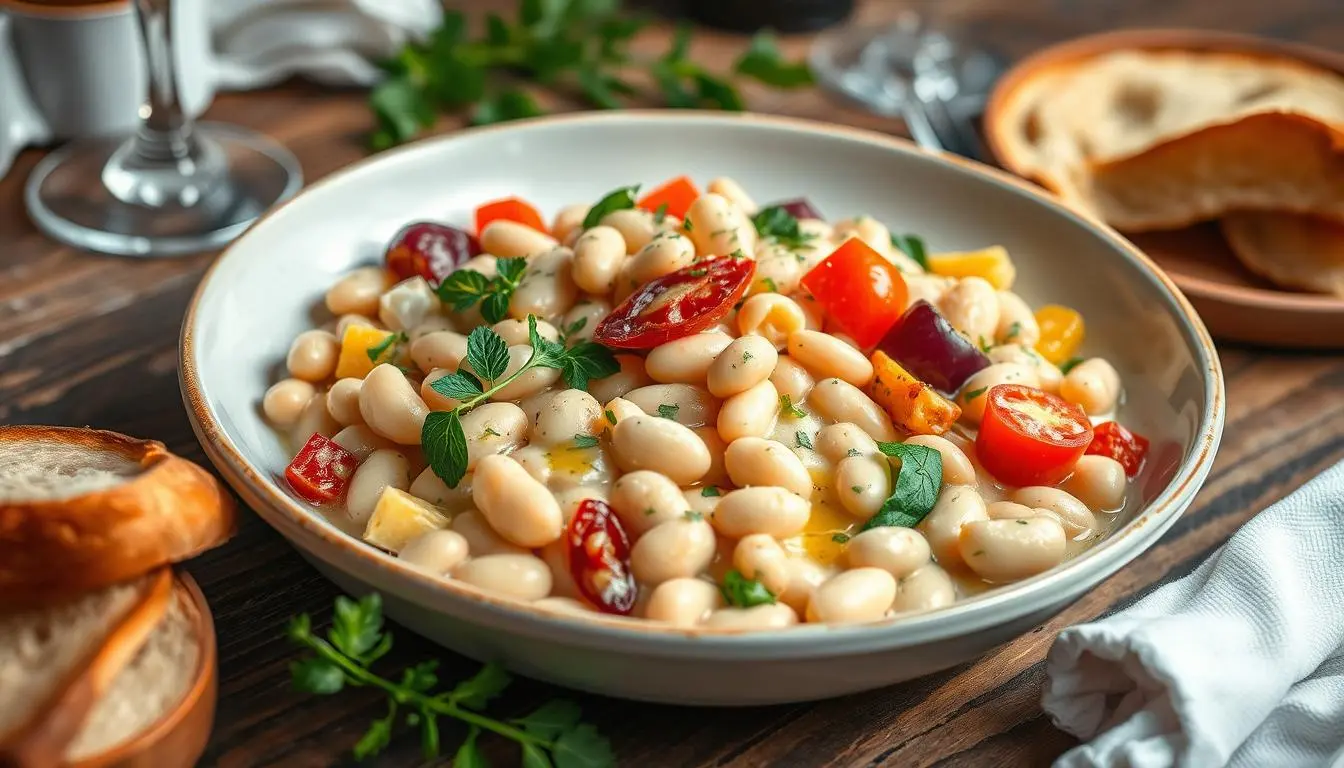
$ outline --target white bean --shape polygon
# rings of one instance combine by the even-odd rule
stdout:
[[[729,444],[740,438],[749,436],[764,437],[769,435],[773,429],[778,415],[779,405],[779,395],[773,384],[767,380],[761,382],[750,388],[725,400],[719,412],[717,426],[720,437]]]
[[[739,487],[762,486],[775,486],[782,487],[806,499],[811,497],[813,488],[810,474],[796,454],[786,446],[776,441],[752,436],[737,439],[728,445],[724,458],[726,470],[733,483]]]
[[[702,386],[675,384],[654,384],[629,391],[623,398],[649,414],[669,416],[678,423],[693,428],[715,423],[720,409],[719,402]]]
[[[268,421],[277,428],[284,429],[294,425],[307,404],[317,394],[314,386],[310,382],[296,378],[287,378],[276,383],[267,389],[262,401],[262,410]]]
[[[698,254],[702,256],[721,256],[740,251],[744,254],[754,254],[758,234],[747,216],[727,199],[717,194],[707,193],[697,198],[687,211],[685,226],[686,231],[695,245]]]
[[[599,224],[616,229],[624,241],[627,254],[633,255],[650,242],[659,229],[655,223],[654,216],[651,212],[636,208],[613,211],[602,218]]]
[[[1062,372],[1054,365],[1046,360],[1032,348],[1013,343],[996,345],[986,354],[992,363],[1018,363],[1034,370],[1039,378],[1039,387],[1046,392],[1057,394],[1063,378]]]
[[[632,287],[636,287],[689,266],[695,259],[695,247],[689,238],[674,232],[658,234],[626,262],[623,274],[633,283]]]
[[[553,236],[563,242],[577,230],[581,229],[582,224],[592,207],[587,204],[572,204],[564,207],[559,210],[553,220],[550,230]]]
[[[370,317],[377,314],[380,296],[388,285],[387,272],[381,267],[363,267],[352,271],[329,288],[325,296],[326,307],[335,315],[357,314]]]
[[[529,554],[499,554],[473,558],[458,566],[453,575],[459,581],[486,591],[529,602],[542,599],[550,593],[553,584],[550,570],[542,560]]]
[[[573,252],[566,248],[559,247],[540,254],[531,259],[520,283],[513,293],[509,305],[509,315],[515,319],[526,320],[529,314],[541,318],[562,315],[573,307],[578,297],[578,288],[573,279],[572,268]]]
[[[455,488],[449,488],[434,472],[432,468],[427,467],[414,479],[408,490],[410,494],[441,508],[451,511],[458,511],[469,507],[471,502],[471,490],[473,478],[470,473],[462,479]]]
[[[1016,581],[1045,571],[1059,564],[1064,556],[1067,542],[1063,525],[1049,517],[1040,516],[1027,519],[984,520],[968,522],[961,529],[959,547],[961,558],[976,574],[988,581],[999,583]]]
[[[757,605],[749,608],[726,607],[713,611],[702,625],[709,627],[741,631],[755,631],[786,628],[797,624],[799,619],[793,608],[783,603]]]
[[[858,388],[838,378],[829,378],[819,381],[808,396],[807,404],[823,416],[836,422],[847,422],[855,424],[876,440],[893,441],[897,437],[888,413]]]
[[[763,337],[777,349],[783,349],[791,335],[806,328],[807,319],[801,306],[794,300],[781,294],[773,293],[759,293],[748,297],[739,309],[736,316],[737,328],[742,336],[757,335]]]
[[[656,381],[666,383],[704,384],[710,367],[716,358],[734,340],[730,337],[716,333],[699,333],[671,341],[654,348],[649,354],[645,362],[647,374]]]
[[[801,279],[805,273],[805,267],[793,250],[772,241],[763,241],[757,244],[756,257],[757,267],[748,292],[753,295],[761,295],[769,293],[788,294],[798,290]]]
[[[788,605],[800,614],[804,614],[815,590],[830,577],[833,571],[823,568],[808,558],[799,556],[790,556],[786,564],[789,577],[788,583],[783,592],[775,594],[778,600]]]
[[[662,472],[680,486],[689,485],[700,479],[710,469],[711,457],[703,441],[690,429],[670,420],[648,415],[636,415],[620,421],[612,430],[612,446],[618,465],[626,472],[642,469],[651,469]]]
[[[498,322],[491,329],[510,346],[519,345],[530,345],[530,333],[528,321],[509,318]],[[543,320],[538,319],[536,323],[538,335],[551,341],[558,341],[559,337],[558,330],[551,324]]]
[[[301,409],[297,418],[289,429],[289,437],[292,444],[301,446],[307,442],[313,434],[319,434],[325,437],[331,437],[341,430],[341,425],[331,417],[326,407],[325,392],[317,391]]]
[[[972,375],[963,385],[961,391],[956,400],[962,409],[961,420],[977,426],[982,420],[990,389],[1001,384],[1012,383],[1035,387],[1039,386],[1040,382],[1035,370],[1025,365],[1016,363],[997,363],[989,366]]]
[[[482,458],[487,456],[506,453],[515,449],[523,443],[527,432],[528,420],[525,412],[519,407],[511,403],[488,403],[477,407],[460,418],[467,445],[469,470],[475,469]]]
[[[931,435],[914,435],[903,441],[907,444],[918,445],[936,450],[940,453],[942,468],[942,481],[944,485],[976,485],[978,481],[975,468],[965,453],[946,437]]]
[[[1124,468],[1118,461],[1107,456],[1095,455],[1084,455],[1078,461],[1071,476],[1063,483],[1062,488],[1080,500],[1095,512],[1116,512],[1124,506],[1127,484],[1127,479]]]
[[[788,340],[788,355],[801,364],[818,379],[836,377],[856,387],[864,387],[872,379],[874,372],[871,362],[859,351],[830,335],[818,331],[804,330],[793,333]]]
[[[550,463],[548,452],[544,447],[537,445],[528,445],[509,454],[537,483],[550,487],[553,472]]]
[[[349,519],[360,526],[367,523],[377,504],[379,498],[387,487],[392,487],[405,491],[410,485],[410,464],[406,456],[396,450],[376,450],[361,463],[350,479],[346,494],[346,508]]]
[[[890,229],[872,216],[862,215],[854,218],[841,220],[835,223],[832,235],[837,241],[842,242],[852,237],[857,237],[874,250],[890,259],[893,249]],[[917,265],[915,271],[919,271]]]
[[[335,382],[326,394],[326,403],[328,411],[337,422],[346,426],[363,423],[363,418],[359,410],[359,395],[362,388],[363,380],[358,378],[343,378]]]
[[[814,442],[815,450],[832,463],[836,463],[848,456],[875,455],[879,452],[876,442],[869,434],[856,424],[845,422],[840,422],[822,428],[818,433]]]
[[[611,311],[612,307],[607,301],[599,299],[591,299],[578,301],[564,316],[561,322],[563,328],[569,329],[566,335],[567,341],[571,344],[577,341],[590,340],[599,324]]]
[[[706,521],[683,516],[660,524],[647,532],[636,541],[630,552],[632,573],[640,584],[655,585],[671,579],[697,576],[707,568],[715,555],[717,542],[714,530]]]
[[[921,534],[911,528],[884,526],[860,532],[849,541],[844,553],[850,568],[873,567],[883,569],[897,579],[904,579],[929,563],[932,555],[929,544]]]
[[[533,431],[533,443],[545,446],[552,446],[572,442],[576,435],[592,435],[596,433],[599,421],[603,418],[601,405],[589,394],[581,390],[567,389],[557,394],[541,411]]]
[[[770,592],[778,597],[788,590],[793,575],[789,566],[790,558],[774,538],[766,534],[750,534],[739,540],[733,551],[733,566],[746,578],[760,581]]]
[[[744,213],[748,215],[754,215],[758,210],[758,206],[740,184],[730,177],[718,177],[711,180],[706,187],[707,192],[717,194],[728,200]]]
[[[994,336],[995,340],[1002,344],[1017,344],[1033,348],[1040,339],[1040,328],[1029,305],[1018,295],[1010,291],[1001,290],[996,293],[999,308],[998,321]]]
[[[402,445],[419,445],[421,441],[421,430],[429,409],[401,370],[392,365],[384,363],[375,367],[364,380],[359,394],[359,409],[364,421],[375,433]]]
[[[561,511],[555,498],[545,486],[538,482],[513,458],[500,455],[482,457],[475,469],[474,477],[473,500],[480,512],[495,530],[508,541],[529,548],[541,547],[560,538],[563,526]]]
[[[707,372],[706,380],[709,391],[717,397],[729,397],[745,391],[770,378],[780,357],[773,345],[761,336],[749,335],[734,340],[714,359]]]
[[[886,458],[880,455],[847,456],[839,460],[835,470],[835,490],[842,506],[852,515],[865,521],[877,513],[891,493],[891,467]]]
[[[937,564],[929,563],[899,581],[897,595],[891,606],[892,613],[903,613],[935,609],[950,605],[956,600],[956,591],[954,583],[946,571]]]
[[[607,295],[612,291],[616,278],[627,258],[626,244],[619,231],[609,226],[598,226],[584,232],[574,243],[573,281],[583,290],[594,295]]]
[[[450,411],[456,409],[460,404],[458,400],[447,397],[433,388],[434,383],[443,378],[452,375],[452,371],[440,368],[435,368],[427,372],[421,382],[419,390],[421,398],[431,411]]]
[[[961,531],[966,523],[988,520],[985,501],[974,488],[963,486],[951,486],[942,488],[937,502],[931,511],[917,527],[927,540],[936,559],[946,568],[962,563],[959,546]]]
[[[1064,526],[1067,534],[1071,539],[1078,540],[1091,537],[1098,529],[1096,518],[1084,503],[1067,492],[1058,488],[1042,486],[1031,486],[1017,489],[1010,497],[1014,501],[1029,507],[1051,511]]]
[[[975,276],[963,278],[943,295],[937,307],[951,325],[974,342],[987,346],[989,341],[993,339],[999,323],[999,304],[996,289],[985,279]]]
[[[618,354],[614,356],[620,367],[620,371],[608,377],[590,382],[588,390],[600,402],[606,402],[625,395],[632,390],[654,383],[645,371],[643,358],[635,355],[627,354]]]
[[[391,441],[376,434],[365,425],[350,425],[331,436],[331,440],[344,448],[362,462],[376,450],[385,449],[393,449],[397,446]]]
[[[712,523],[718,532],[730,538],[740,538],[755,533],[764,533],[780,539],[798,534],[804,529],[810,516],[811,506],[807,500],[782,487],[759,486],[729,492],[722,498],[712,518]]]
[[[467,336],[451,331],[438,331],[424,335],[410,343],[410,355],[412,360],[421,371],[428,371],[437,368],[456,371],[466,356],[467,346]]]
[[[778,359],[769,379],[781,396],[787,395],[795,405],[802,403],[815,385],[816,381],[807,369],[786,355],[781,355]]]
[[[896,580],[886,571],[879,568],[863,567],[845,571],[826,581],[815,590],[807,609],[807,621],[837,624],[866,622],[882,618],[894,600],[897,590]]]
[[[558,240],[527,225],[507,219],[497,219],[488,223],[479,234],[481,246],[485,253],[501,258],[531,257],[550,250],[558,246]]]
[[[650,530],[665,523],[682,517],[686,507],[684,496],[675,482],[658,472],[647,470],[639,470],[622,475],[616,480],[610,492],[610,504],[632,539],[637,539]]]
[[[936,307],[940,304],[943,297],[958,281],[954,278],[930,274],[908,274],[904,275],[909,294],[908,306],[920,301],[924,301]]]
[[[711,583],[697,578],[679,578],[664,581],[654,588],[644,609],[644,617],[649,620],[685,627],[693,626],[702,622],[717,608],[722,604],[722,597],[717,587]]]
[[[469,552],[468,542],[461,534],[445,529],[435,529],[418,535],[407,543],[398,554],[398,558],[429,574],[436,576],[445,576],[467,559]]]
[[[536,550],[536,554],[545,562],[551,573],[552,580],[551,595],[566,598],[580,598],[580,592],[569,569],[568,544],[564,536]]]
[[[623,398],[615,398],[607,403],[604,409],[604,418],[612,427],[631,416],[645,415],[645,411],[633,403]]]
[[[340,352],[340,342],[333,333],[320,330],[309,330],[301,333],[296,337],[289,350],[286,359],[288,371],[292,377],[312,382],[322,381],[330,377],[334,372]]]
[[[1090,358],[1074,367],[1064,377],[1058,393],[1067,401],[1078,404],[1088,415],[1099,415],[1107,413],[1114,409],[1120,396],[1121,386],[1119,374],[1111,364],[1102,358]]]
[[[706,447],[710,457],[710,467],[701,478],[702,484],[719,486],[728,484],[729,479],[726,468],[725,457],[727,446],[719,434],[716,426],[695,427],[693,431]]]
[[[474,557],[501,554],[526,554],[528,550],[507,541],[494,530],[477,511],[467,511],[457,514],[451,521],[450,528],[464,537],[468,543],[470,555]]]

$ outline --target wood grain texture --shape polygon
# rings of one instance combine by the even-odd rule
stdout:
[[[1154,548],[1050,621],[971,664],[885,690],[816,703],[719,711],[635,704],[519,681],[500,705],[503,715],[520,714],[557,695],[578,700],[589,719],[612,737],[623,766],[1033,766],[1046,764],[1074,742],[1051,726],[1039,708],[1044,655],[1059,629],[1115,610],[1166,580],[1188,572],[1251,516],[1344,456],[1344,356],[1281,353],[1223,346],[1229,405],[1226,434],[1211,477],[1191,509]],[[176,373],[177,337],[183,311],[211,255],[158,263],[93,256],[56,245],[33,230],[21,209],[22,182],[42,153],[25,152],[0,185],[0,423],[88,424],[163,440],[174,450],[204,462],[181,405]],[[237,539],[189,564],[214,609],[219,641],[221,699],[206,764],[225,766],[349,764],[349,748],[384,707],[380,695],[356,689],[321,699],[290,691],[288,666],[297,656],[280,635],[287,617],[306,610],[325,624],[335,591],[254,515],[246,515]],[[1344,44],[1344,19],[1335,0],[942,0],[926,3],[977,41],[1013,57],[1077,34],[1119,27],[1186,26],[1260,33],[1337,48]],[[299,156],[309,182],[364,156],[360,137],[371,125],[361,94],[292,84],[270,91],[219,96],[208,117],[259,129],[282,141]],[[819,93],[780,94],[750,89],[751,108],[893,131],[900,125],[830,102]],[[476,664],[444,652],[403,630],[386,664],[393,669],[433,656],[442,659],[442,679],[468,675]],[[723,66],[741,48],[741,38],[707,32],[697,35],[693,54],[710,66]],[[379,765],[419,765],[418,739],[398,738]],[[873,0],[860,4],[860,22],[891,19],[906,3]],[[515,765],[518,756],[509,746],[487,738],[485,748],[494,765]],[[660,50],[666,30],[642,38],[639,45]],[[449,725],[442,735],[452,745],[465,734]],[[806,37],[784,41],[795,54],[806,49]],[[470,8],[503,8],[512,2],[491,0]],[[439,131],[458,127],[446,119]]]

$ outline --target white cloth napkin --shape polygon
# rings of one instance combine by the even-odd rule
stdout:
[[[1163,587],[1112,617],[1061,631],[1048,656],[1043,707],[1058,727],[1088,742],[1060,756],[1055,768],[1135,768],[1229,766],[1284,768],[1344,765],[1344,466],[1342,462],[1254,518],[1191,575]]]
[[[243,90],[268,86],[295,74],[329,85],[371,85],[381,74],[371,61],[390,56],[409,39],[421,38],[441,23],[443,5],[437,0],[208,0],[214,51],[214,84],[220,90]]]

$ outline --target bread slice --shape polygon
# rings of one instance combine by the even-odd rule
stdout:
[[[1267,52],[1123,49],[1090,56],[1063,59],[1028,71],[997,100],[986,122],[991,141],[1005,166],[1044,185],[1120,229],[1132,232],[1178,228],[1240,209],[1268,209],[1344,217],[1344,77],[1327,68]]]
[[[236,526],[234,502],[217,480],[202,468],[168,452],[162,443],[134,439],[114,433],[87,429],[17,426],[0,428],[0,607],[40,605],[126,581],[168,564],[185,560],[230,538]]]
[[[1249,270],[1279,285],[1338,296],[1344,299],[1344,224],[1318,217],[1271,212],[1240,212],[1226,215],[1220,221],[1222,232],[1237,257]]]
[[[0,765],[55,765],[100,699],[158,625],[168,609],[172,592],[171,569],[163,568],[134,581],[105,588],[58,605],[0,616]]]

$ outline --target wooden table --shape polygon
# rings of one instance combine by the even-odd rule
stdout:
[[[1043,765],[1075,742],[1052,727],[1039,708],[1044,655],[1058,630],[1123,606],[1154,586],[1189,571],[1255,513],[1344,456],[1344,356],[1222,347],[1230,412],[1221,451],[1206,487],[1185,517],[1149,552],[1046,624],[969,665],[889,689],[818,703],[734,710],[709,710],[633,704],[520,680],[500,706],[518,714],[557,694],[572,697],[613,741],[623,766],[817,765]],[[139,262],[94,256],[57,245],[34,230],[20,204],[22,184],[41,152],[28,151],[0,184],[0,423],[85,424],[163,440],[174,450],[205,463],[181,405],[176,372],[178,330],[187,301],[213,254],[180,260]],[[288,666],[297,654],[279,635],[288,616],[306,610],[325,620],[336,591],[255,515],[246,514],[237,539],[189,564],[212,604],[218,629],[222,676],[216,728],[204,763],[231,766],[348,764],[350,747],[384,705],[379,695],[357,689],[319,700],[290,690]],[[1081,33],[1122,26],[1189,26],[1263,33],[1338,48],[1344,45],[1344,18],[1333,0],[984,0],[972,2],[939,1],[940,8],[965,23],[971,34],[1015,56]],[[273,90],[219,97],[208,116],[265,131],[295,151],[310,182],[364,156],[360,137],[371,125],[362,94],[295,85]],[[828,102],[818,94],[752,93],[752,108],[892,130],[900,126]],[[402,631],[388,663],[394,666],[442,656],[444,679],[465,675],[476,665]],[[707,32],[697,36],[694,52],[708,62],[730,61],[741,40]],[[398,738],[380,765],[417,764],[417,738]],[[892,18],[901,4],[873,1],[860,6],[863,21]],[[510,765],[518,759],[512,747],[487,739],[493,764]],[[444,743],[455,744],[463,732],[449,728]],[[794,52],[805,49],[806,38],[787,42]]]

